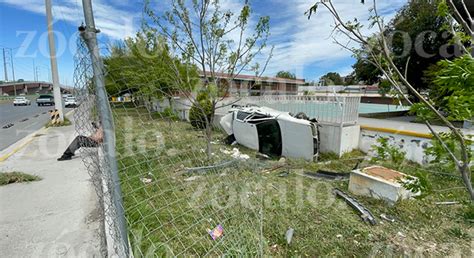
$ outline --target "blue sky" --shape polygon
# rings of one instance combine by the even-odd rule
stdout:
[[[321,9],[321,13],[309,20],[304,16],[304,12],[315,2],[311,0],[255,0],[251,1],[254,11],[252,22],[256,22],[259,16],[269,15],[271,23],[271,35],[268,42],[275,46],[274,55],[264,75],[272,76],[280,70],[289,70],[295,73],[298,78],[303,78],[309,81],[316,80],[325,73],[334,71],[345,75],[351,72],[354,61],[350,53],[336,45],[330,37],[332,29],[332,20],[328,13]],[[0,0],[0,48],[12,48],[16,79],[33,80],[33,59],[38,69],[39,80],[48,81],[50,77],[46,28],[46,20],[43,0]],[[71,85],[73,84],[75,44],[77,27],[82,21],[82,11],[81,0],[53,0],[54,30],[58,32],[56,38],[59,71],[61,83]],[[93,0],[97,28],[101,29],[100,40],[102,47],[113,41],[134,35],[139,28],[142,15],[142,1],[123,0],[119,1],[105,0]],[[342,17],[349,19],[356,17],[361,21],[368,20],[370,4],[361,5],[359,0],[335,0],[334,2]],[[389,20],[395,13],[408,0],[378,0],[379,11]],[[242,6],[243,0],[221,0],[223,9],[237,10]],[[155,8],[161,10],[168,8],[167,0],[153,0]],[[12,76],[11,65],[7,63],[8,76],[11,81]],[[3,65],[2,61],[0,79],[4,80]],[[7,55],[10,62],[8,49]]]

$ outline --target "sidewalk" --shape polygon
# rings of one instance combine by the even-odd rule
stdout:
[[[0,252],[2,257],[104,257],[105,246],[102,242],[103,224],[99,208],[98,199],[89,175],[84,166],[80,157],[80,153],[70,161],[57,162],[56,160],[75,136],[74,126],[51,128],[41,131],[29,144],[0,164],[0,173],[16,171],[39,176],[43,180],[30,183],[12,184],[0,187]]]
[[[389,128],[404,131],[410,131],[418,133],[424,133],[428,134],[431,133],[426,125],[421,123],[414,123],[403,121],[399,121],[387,119],[380,119],[360,117],[358,123],[362,126],[367,126],[383,128]],[[433,129],[437,132],[448,132],[450,131],[448,127],[441,126],[437,126],[433,125]],[[471,130],[465,129],[460,130],[465,134],[473,134],[474,132],[471,128]]]

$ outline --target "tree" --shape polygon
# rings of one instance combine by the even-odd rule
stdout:
[[[393,52],[386,37],[384,21],[377,11],[376,0],[373,1],[372,15],[369,18],[372,25],[376,27],[378,31],[374,37],[367,37],[361,31],[362,26],[360,22],[356,20],[345,22],[341,17],[331,0],[319,0],[307,12],[309,18],[317,11],[318,7],[322,6],[330,12],[335,21],[335,31],[344,35],[352,41],[363,46],[364,51],[357,49],[347,47],[347,44],[343,44],[334,38],[335,42],[358,57],[367,56],[367,60],[380,69],[383,73],[385,78],[389,81],[400,96],[404,98],[409,104],[413,104],[409,98],[402,92],[402,87],[408,89],[420,102],[421,107],[438,119],[450,129],[452,141],[456,142],[454,145],[458,151],[454,151],[448,145],[448,141],[434,130],[426,116],[421,117],[441,147],[460,173],[471,200],[474,201],[474,192],[471,177],[471,150],[468,141],[460,131],[433,105],[432,101],[423,97],[407,79],[407,69],[405,66],[405,72],[394,63]],[[474,37],[474,31],[459,13],[459,11],[452,0],[441,1],[439,8],[442,17],[451,20],[453,14],[455,17],[459,16],[458,21],[470,39]],[[472,52],[467,50],[464,46],[462,40],[467,38],[452,29],[451,31],[455,42],[457,42],[461,50],[466,56],[465,58],[472,59]],[[463,0],[459,0],[461,8],[468,10]],[[456,73],[456,76],[465,76],[464,72],[460,74]],[[468,16],[469,22],[473,22],[472,18]],[[446,78],[444,79],[451,80],[456,78]]]
[[[288,71],[279,71],[276,75],[277,78],[295,79],[296,79],[296,75],[295,74]]]
[[[448,115],[448,119],[455,121],[471,120],[474,116],[474,59],[469,57],[467,54],[461,57],[453,60],[445,60],[439,61],[435,68],[427,72],[427,76],[429,76],[435,86],[430,92],[429,96],[436,106]]]
[[[342,78],[339,73],[334,72],[330,72],[320,78],[320,81],[323,81],[325,86],[332,85],[344,85],[343,79]]]
[[[357,62],[353,65],[356,81],[362,81],[366,84],[372,85],[373,84],[380,82],[382,73],[379,69],[370,62],[367,61],[366,58],[362,58],[357,60]]]
[[[207,142],[206,154],[210,160],[212,152],[212,123],[215,111],[223,105],[218,105],[228,94],[233,85],[235,77],[245,69],[254,70],[257,75],[261,76],[268,63],[269,57],[261,68],[254,60],[266,46],[269,33],[269,16],[260,17],[252,31],[249,29],[252,10],[248,0],[236,15],[230,10],[222,10],[220,1],[196,0],[191,1],[177,0],[171,0],[171,10],[162,15],[157,15],[149,0],[145,2],[145,12],[149,21],[145,21],[145,26],[158,32],[166,38],[173,50],[172,52],[177,54],[184,63],[197,65],[203,78],[199,91],[207,94],[211,104],[211,116],[207,116],[207,108],[201,105],[202,101],[198,101],[195,94],[185,89],[179,90],[197,109],[201,111],[205,120],[205,135]],[[219,73],[227,73],[229,80],[223,80],[218,78]],[[175,73],[175,79],[179,80],[179,73]]]
[[[391,50],[394,56],[394,62],[400,70],[404,70],[407,66],[407,80],[418,90],[427,89],[431,83],[424,76],[424,72],[432,65],[443,59],[447,58],[451,59],[461,55],[459,48],[451,43],[452,37],[448,30],[449,24],[445,18],[438,15],[438,4],[443,0],[417,0],[413,1],[409,1],[397,14],[387,27],[385,34],[391,38]]]
[[[186,64],[171,55],[170,50],[163,38],[156,35],[155,31],[149,30],[143,30],[137,34],[134,38],[129,38],[110,47],[110,56],[104,59],[104,64],[108,72],[106,76],[106,88],[110,96],[138,92],[142,95],[158,99],[167,98],[172,105],[171,97],[177,92],[184,89],[192,91],[200,81],[196,67],[190,64]],[[176,80],[175,76],[179,76],[179,80]]]

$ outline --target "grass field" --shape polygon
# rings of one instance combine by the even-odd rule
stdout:
[[[364,223],[356,213],[341,200],[333,196],[332,189],[337,187],[347,192],[348,181],[317,180],[301,176],[302,172],[323,169],[348,173],[364,154],[356,151],[339,159],[333,155],[323,155],[318,163],[289,159],[283,162],[277,159],[263,160],[256,158],[256,153],[241,146],[227,146],[222,143],[223,135],[216,131],[213,143],[213,159],[207,160],[205,153],[205,141],[202,132],[192,129],[190,124],[149,114],[144,110],[128,108],[114,108],[120,177],[133,252],[138,256],[147,254],[185,256],[193,255],[298,256],[322,256],[419,255],[442,256],[460,253],[470,257],[474,211],[458,177],[438,174],[439,170],[436,166],[423,168],[410,163],[404,163],[397,169],[408,174],[421,174],[430,181],[431,191],[425,198],[404,201],[391,206],[381,201],[363,197],[357,198],[376,216],[379,223],[374,226]],[[185,168],[213,165],[234,159],[225,153],[235,147],[251,159],[237,161],[230,166],[201,173],[187,174]],[[220,224],[225,232],[222,237],[212,240],[208,231]],[[295,229],[290,245],[285,238],[285,234],[289,228]],[[380,219],[381,213],[394,218],[395,223]],[[435,205],[443,201],[460,201],[454,205]],[[361,166],[371,165],[366,160]]]

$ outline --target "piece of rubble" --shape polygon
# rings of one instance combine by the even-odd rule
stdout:
[[[146,184],[150,184],[152,181],[152,179],[148,178],[142,178],[140,179],[142,183]]]
[[[395,223],[395,219],[386,215],[387,214],[380,214],[380,217],[385,220],[393,223],[394,221]]]
[[[294,229],[293,228],[289,228],[286,233],[285,235],[288,246],[291,243],[294,232]]]
[[[421,194],[420,192],[414,193],[404,187],[402,182],[412,180],[414,179],[412,177],[400,172],[380,166],[372,166],[362,169],[358,169],[351,172],[349,184],[349,191],[354,194],[359,195],[367,196],[388,201],[388,202],[393,204],[402,199],[408,199]]]

